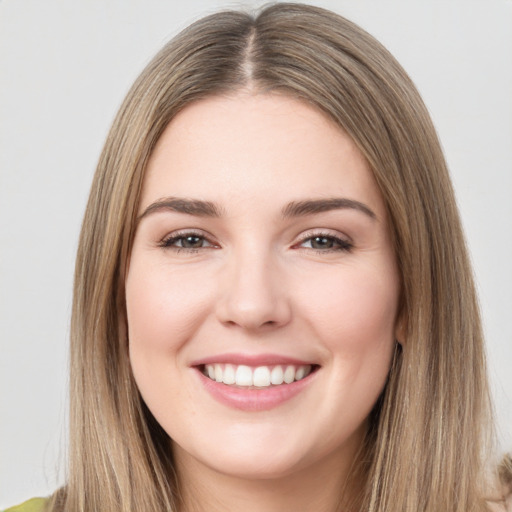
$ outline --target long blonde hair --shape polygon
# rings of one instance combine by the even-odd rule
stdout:
[[[490,410],[481,327],[472,275],[451,184],[437,136],[424,104],[409,77],[383,46],[356,25],[329,11],[305,5],[281,3],[265,8],[257,16],[231,11],[211,15],[191,25],[161,50],[133,85],[114,122],[99,162],[85,215],[77,258],[71,336],[71,393],[69,478],[66,486],[53,497],[52,509],[73,512],[179,510],[180,497],[167,436],[143,404],[129,367],[124,311],[124,271],[134,233],[134,220],[147,161],[164,128],[182,108],[203,98],[250,86],[264,93],[277,92],[299,98],[324,112],[352,137],[371,167],[388,209],[402,282],[401,306],[404,336],[392,366],[385,390],[373,412],[362,458],[366,484],[357,509],[374,512],[427,511],[463,512],[487,510],[482,492],[486,432],[489,428]]]

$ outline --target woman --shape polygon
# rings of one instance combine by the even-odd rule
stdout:
[[[369,510],[482,511],[503,506],[501,490],[494,490],[485,455],[489,453],[490,408],[478,306],[450,181],[435,131],[414,85],[389,53],[363,30],[328,11],[302,5],[280,4],[263,9],[256,18],[233,12],[212,15],[190,26],[157,55],[132,87],[114,123],[98,165],[84,221],[77,260],[72,327],[69,482],[46,504],[48,510],[246,510]]]

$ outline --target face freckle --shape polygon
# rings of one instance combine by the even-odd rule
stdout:
[[[243,92],[227,97],[214,97],[189,105],[166,128],[151,157],[142,190],[138,225],[125,281],[130,359],[134,376],[145,403],[171,438],[178,466],[194,465],[223,473],[254,478],[269,478],[293,473],[318,464],[335,467],[351,462],[364,434],[365,421],[384,386],[394,347],[399,291],[399,279],[384,202],[366,162],[350,138],[326,116],[307,104],[281,95],[253,95]]]

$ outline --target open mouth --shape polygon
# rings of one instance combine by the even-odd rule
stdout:
[[[284,365],[262,366],[253,367],[246,365],[224,364],[215,363],[202,365],[198,369],[210,380],[230,386],[248,389],[252,388],[257,389],[287,385],[305,378],[317,370],[320,366],[311,364],[299,365],[288,364]]]

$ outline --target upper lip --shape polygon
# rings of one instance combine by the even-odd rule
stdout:
[[[225,353],[199,359],[191,362],[190,366],[202,366],[210,364],[223,364],[244,365],[253,367],[262,366],[289,365],[312,365],[316,363],[278,354],[262,354],[254,355],[231,353]]]

